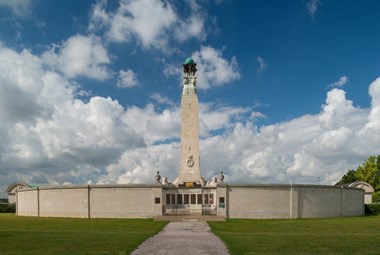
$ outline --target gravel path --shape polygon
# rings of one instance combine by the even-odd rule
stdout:
[[[229,254],[225,244],[216,236],[211,232],[210,228],[206,222],[170,222],[163,230],[156,235],[150,238],[140,245],[136,250],[131,253],[133,255],[152,255],[150,254],[159,255],[163,254],[196,255],[224,255]]]

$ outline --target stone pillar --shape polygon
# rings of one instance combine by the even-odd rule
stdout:
[[[293,187],[292,183],[290,186],[290,190],[289,207],[289,218],[291,219],[295,219],[299,217],[299,215],[298,210],[299,212],[298,203],[298,189]]]
[[[163,214],[163,192],[162,185],[159,183],[157,183],[152,187],[153,191],[153,217],[162,216]]]
[[[16,209],[16,216],[18,216],[18,206],[19,208],[18,203],[18,192],[16,189],[15,193],[15,197]]]
[[[227,184],[223,182],[219,182],[217,185],[216,198],[217,214],[218,216],[222,216],[226,218],[228,218],[228,186]]]
[[[37,189],[37,217],[40,217],[40,190],[38,186]]]

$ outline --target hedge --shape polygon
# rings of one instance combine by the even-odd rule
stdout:
[[[365,214],[368,215],[376,215],[380,213],[380,204],[376,203],[377,204],[369,204],[365,205]]]
[[[0,213],[15,213],[16,211],[16,205],[14,204],[0,204]]]

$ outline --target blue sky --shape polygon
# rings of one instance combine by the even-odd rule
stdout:
[[[275,1],[165,1],[155,0],[133,1],[94,1],[0,0],[0,175],[0,186],[2,190],[11,183],[17,181],[51,185],[97,183],[128,183],[153,181],[156,169],[172,181],[178,174],[179,108],[181,89],[181,64],[190,55],[198,64],[198,94],[201,105],[201,126],[202,174],[207,180],[223,169],[229,182],[317,183],[318,177],[322,183],[333,184],[349,169],[355,168],[370,155],[378,154],[380,150],[379,130],[380,72],[380,24],[378,20],[380,5],[377,1],[333,1],[311,0]]]

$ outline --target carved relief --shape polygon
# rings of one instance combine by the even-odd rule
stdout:
[[[188,156],[187,165],[189,167],[193,167],[194,165],[194,163],[193,156]]]

